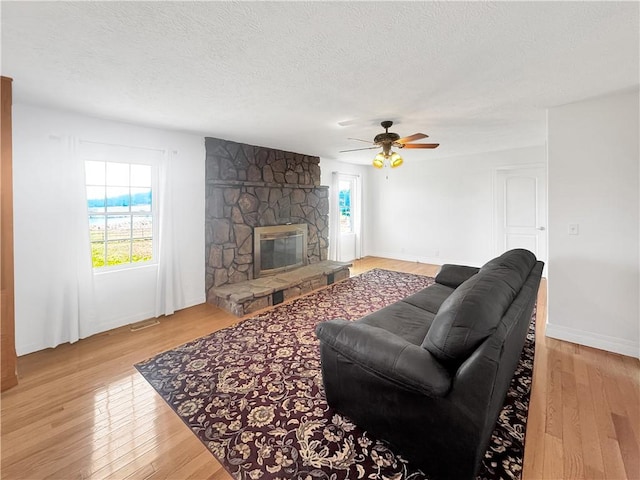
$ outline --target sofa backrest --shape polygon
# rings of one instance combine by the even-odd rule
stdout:
[[[445,365],[456,368],[475,350],[480,343],[495,331],[502,317],[517,295],[536,262],[535,256],[527,250],[516,249],[509,251],[485,264],[478,273],[460,285],[442,304],[422,344],[430,353]]]

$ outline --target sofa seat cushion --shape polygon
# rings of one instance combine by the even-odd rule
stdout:
[[[405,302],[400,301],[382,309],[372,313],[358,320],[358,323],[362,323],[385,330],[415,345],[421,345],[433,321],[435,314]]]
[[[483,268],[475,275],[458,287],[442,304],[422,344],[435,358],[456,369],[478,346],[481,342],[494,332],[506,311],[513,301],[536,262],[535,256],[526,250],[512,250],[495,261],[487,268]]]
[[[424,289],[403,299],[402,302],[408,303],[414,306],[432,313],[435,315],[444,301],[453,293],[454,288],[435,283]]]

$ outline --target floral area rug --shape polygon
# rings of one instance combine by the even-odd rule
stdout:
[[[434,278],[376,269],[295,300],[233,326],[193,341],[137,365],[138,370],[235,479],[270,480],[279,479],[330,480],[353,479],[426,479],[425,475],[392,450],[385,442],[375,438],[329,408],[325,398],[320,367],[319,346],[314,330],[317,323],[334,318],[356,319],[407,296],[433,283]],[[482,479],[519,479],[522,468],[525,432],[533,365],[534,329],[532,322],[526,344],[478,477]]]

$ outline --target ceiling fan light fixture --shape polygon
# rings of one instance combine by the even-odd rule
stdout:
[[[380,124],[386,131],[375,136],[373,142],[371,142],[373,146],[339,151],[342,153],[380,148],[383,150],[375,156],[372,163],[375,168],[381,169],[387,166],[394,168],[401,166],[404,162],[403,158],[396,152],[391,151],[391,147],[400,148],[425,149],[431,149],[439,147],[439,143],[409,143],[428,137],[428,135],[421,133],[417,133],[405,137],[401,137],[397,133],[389,132],[389,128],[393,125],[393,121],[384,121]],[[366,140],[362,140],[355,138],[349,138],[355,140],[370,143]]]
[[[384,167],[384,165],[385,157],[383,153],[378,153],[374,158],[373,162],[372,163],[374,167],[380,169]]]
[[[395,152],[391,152],[390,161],[390,165],[393,169],[394,168],[398,167],[403,164],[403,159],[399,154]]]

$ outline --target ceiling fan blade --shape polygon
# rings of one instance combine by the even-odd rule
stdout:
[[[397,143],[406,143],[425,138],[429,137],[428,136],[428,135],[421,133],[418,133],[405,137],[396,140]]]
[[[364,140],[356,138],[350,137],[349,136],[348,140],[354,140],[367,143],[372,144],[372,142],[368,140]]]
[[[339,151],[339,153],[351,152],[354,151],[367,150],[374,149],[378,149],[381,147],[377,146],[371,146],[373,147],[369,147],[353,149]]]
[[[430,143],[428,144],[405,144],[403,148],[428,149],[433,149],[438,147],[440,145],[437,143]]]

